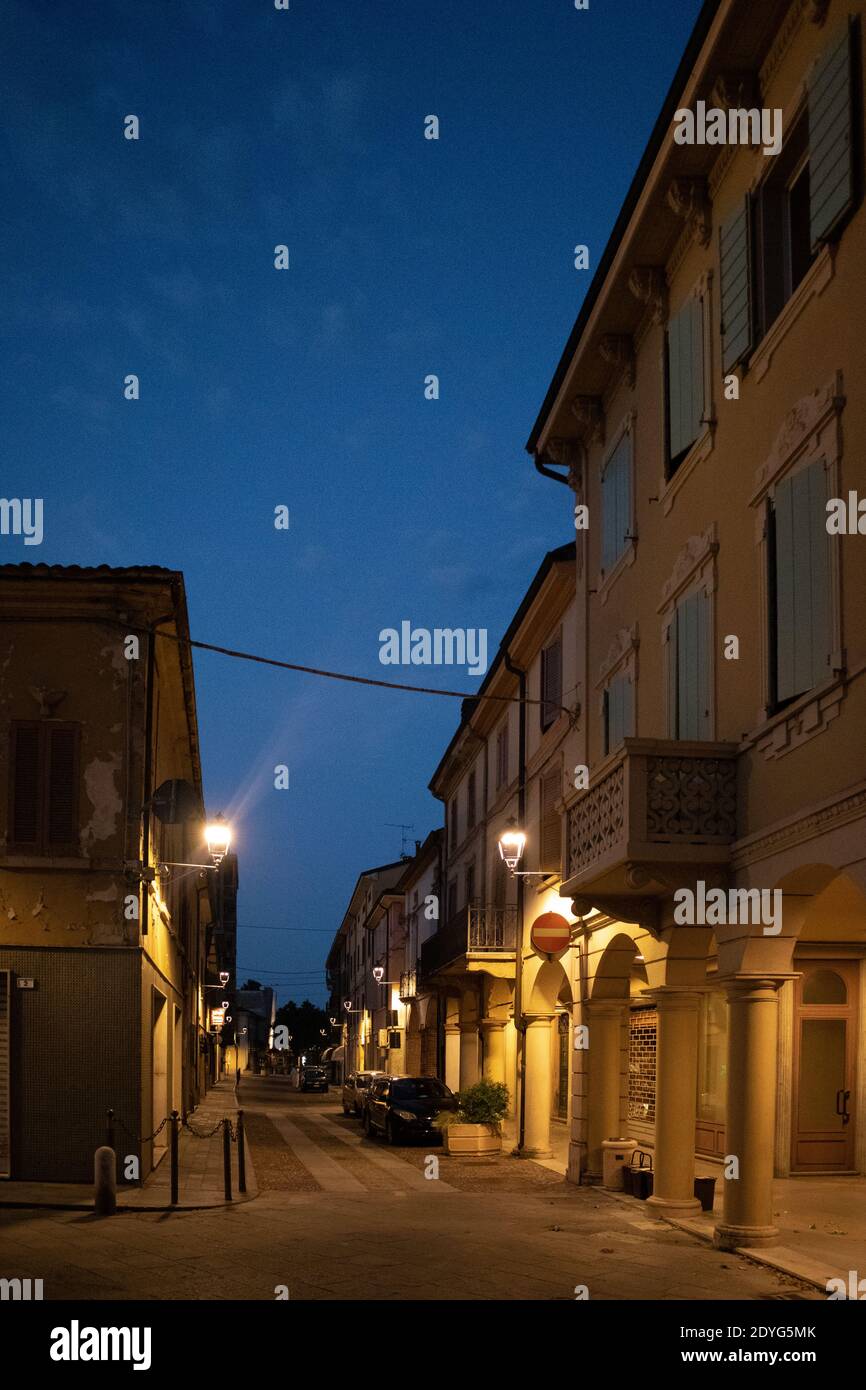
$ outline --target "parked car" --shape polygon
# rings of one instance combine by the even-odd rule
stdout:
[[[440,1080],[427,1076],[396,1076],[376,1079],[370,1088],[363,1117],[364,1132],[370,1137],[382,1133],[390,1145],[418,1139],[442,1141],[442,1132],[433,1124],[436,1117],[442,1110],[456,1110],[457,1098]]]
[[[348,1115],[353,1114],[362,1119],[367,1094],[372,1080],[384,1076],[384,1072],[376,1070],[351,1072],[344,1080],[342,1090],[342,1098],[343,1114]]]
[[[320,1091],[327,1092],[329,1087],[328,1067],[313,1065],[307,1065],[300,1068],[299,1089],[303,1091]]]

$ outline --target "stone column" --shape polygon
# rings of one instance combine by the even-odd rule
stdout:
[[[584,1020],[588,1028],[587,1158],[586,1176],[590,1180],[600,1181],[603,1169],[601,1144],[607,1139],[620,1136],[621,1122],[621,1030],[627,1004],[621,1000],[593,1000],[584,1004]]]
[[[492,1082],[506,1084],[505,1059],[505,1029],[504,1020],[486,1018],[481,1020],[480,1027],[484,1037],[483,1064],[483,1078]]]
[[[725,981],[729,1000],[726,1154],[738,1160],[738,1177],[724,1178],[724,1213],[714,1235],[715,1246],[729,1250],[741,1246],[762,1246],[774,1243],[779,1233],[773,1222],[773,1185],[778,1023],[778,979],[753,977]]]
[[[462,1022],[459,1027],[459,1089],[464,1089],[478,1081],[479,1073],[478,1023],[474,1022]]]
[[[526,1087],[524,1141],[520,1151],[520,1157],[550,1157],[552,1153],[550,1146],[551,1083],[551,1046],[550,1033],[553,1016],[549,1014],[526,1014],[525,1019],[525,1083]]]
[[[513,1016],[509,1016],[504,1032],[505,1081],[509,1091],[509,1104],[507,1113],[509,1117],[514,1117],[516,1112],[516,1099],[518,1090],[517,1071],[517,1030],[513,1020]]]
[[[458,1023],[445,1023],[445,1084],[454,1092],[458,1091],[460,1087],[461,1031]]]
[[[663,988],[652,993],[658,1009],[656,1076],[656,1110],[653,1195],[646,1204],[654,1216],[688,1216],[701,1211],[700,1203],[694,1194],[699,993],[675,988]]]

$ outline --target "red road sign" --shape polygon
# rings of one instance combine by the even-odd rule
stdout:
[[[530,933],[531,946],[540,954],[557,955],[568,947],[570,938],[570,925],[561,915],[551,912],[539,916],[532,925]]]

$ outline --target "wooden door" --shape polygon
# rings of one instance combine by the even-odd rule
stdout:
[[[857,1026],[857,963],[852,961],[816,960],[802,963],[803,973],[796,983],[794,1044],[792,1168],[799,1172],[829,1172],[852,1171],[854,1167],[856,1120],[855,1113],[855,1057]]]

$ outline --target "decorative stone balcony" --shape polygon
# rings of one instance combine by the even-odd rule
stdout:
[[[567,809],[566,877],[560,892],[577,900],[575,912],[588,911],[591,905],[616,915],[623,898],[658,895],[667,891],[684,869],[721,869],[729,860],[730,845],[737,835],[736,745],[731,743],[685,742],[628,738],[591,776],[591,784]],[[644,920],[637,915],[623,920]]]
[[[493,967],[503,962],[512,973],[516,942],[517,922],[516,907],[512,905],[505,906],[472,904],[456,914],[421,946],[420,976],[426,979],[435,972],[450,968],[452,973],[482,969],[492,973],[500,973]]]

